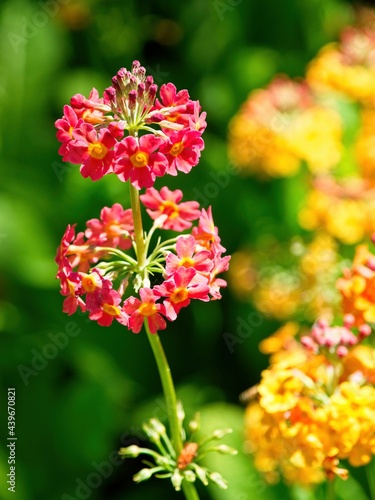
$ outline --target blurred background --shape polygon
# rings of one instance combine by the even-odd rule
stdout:
[[[179,89],[188,89],[192,99],[198,99],[207,114],[206,146],[200,164],[187,176],[163,179],[170,189],[182,188],[185,200],[197,199],[204,208],[211,205],[223,244],[231,255],[257,241],[285,240],[301,231],[290,215],[291,200],[282,180],[268,183],[239,175],[227,156],[227,132],[229,122],[251,90],[267,85],[276,74],[303,76],[307,64],[324,44],[336,40],[342,27],[353,19],[353,4],[340,0],[192,0],[188,2],[113,0],[2,0],[0,10],[0,327],[1,409],[6,406],[7,387],[16,388],[16,495],[7,492],[6,412],[0,414],[0,497],[33,500],[182,498],[173,492],[168,481],[152,480],[135,486],[131,477],[142,465],[135,459],[120,464],[115,454],[120,447],[144,441],[140,423],[153,415],[165,420],[165,410],[157,371],[145,334],[134,335],[118,324],[103,329],[80,315],[64,316],[54,260],[57,246],[68,223],[76,223],[80,231],[88,219],[99,217],[100,208],[120,201],[126,208],[128,197],[126,186],[110,175],[95,183],[80,176],[78,168],[60,162],[54,124],[74,93],[88,94],[93,86],[101,93],[121,66],[130,67],[133,60],[138,59],[159,86],[170,81]],[[259,352],[258,343],[282,325],[278,320],[259,313],[249,301],[241,299],[241,290],[230,282],[221,301],[191,304],[161,336],[180,397],[184,402],[188,418],[200,409],[204,430],[232,426],[235,432],[225,441],[241,450],[238,458],[211,458],[210,467],[221,471],[231,485],[225,493],[216,487],[198,488],[202,499],[252,499],[309,498],[300,492],[280,485],[267,487],[252,466],[251,458],[243,452],[243,410],[238,395],[259,381],[261,371],[267,366],[267,356]]]

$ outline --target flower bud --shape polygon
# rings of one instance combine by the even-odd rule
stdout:
[[[238,451],[235,449],[224,444],[219,446],[216,449],[219,453],[231,455],[237,455]]]
[[[152,418],[151,420],[150,418],[149,424],[160,436],[166,434],[166,429],[164,425],[157,419],[156,418]]]
[[[224,436],[233,432],[233,429],[229,428],[225,428],[227,429],[219,429],[214,431],[212,435],[213,438],[216,439],[222,439]]]
[[[218,485],[219,487],[223,489],[227,489],[228,487],[228,486],[226,482],[220,474],[216,472],[212,472],[209,477],[211,481]]]
[[[196,477],[195,473],[191,470],[185,470],[183,473],[185,479],[189,482],[195,482],[196,478]]]
[[[148,479],[152,476],[153,472],[153,469],[145,468],[143,469],[141,469],[138,473],[133,476],[133,480],[136,482],[140,482]]]
[[[181,489],[181,484],[184,478],[178,469],[175,469],[172,476],[171,477],[171,481],[176,491],[180,491]]]
[[[200,413],[196,413],[193,419],[189,422],[188,427],[189,431],[192,433],[200,429]]]
[[[119,452],[118,452],[121,457],[138,457],[142,449],[135,445],[132,445],[128,447],[124,447],[120,448]]]

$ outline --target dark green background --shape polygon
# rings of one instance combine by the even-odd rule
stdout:
[[[159,179],[156,187],[182,188],[185,200],[196,199],[205,207],[211,205],[224,247],[231,253],[269,233],[283,240],[298,231],[295,221],[288,219],[288,202],[283,195],[283,182],[263,183],[236,175],[226,157],[226,137],[228,122],[251,90],[265,85],[278,73],[302,77],[307,63],[322,45],[337,38],[340,28],[353,17],[348,3],[336,0],[197,0],[189,1],[51,0],[44,2],[2,0],[0,10],[0,325],[1,408],[0,497],[21,500],[58,500],[66,498],[127,499],[182,498],[182,494],[174,494],[168,481],[151,480],[136,487],[131,477],[141,466],[140,461],[130,460],[119,466],[110,463],[119,447],[144,440],[139,425],[150,416],[166,417],[156,368],[145,334],[134,335],[115,322],[111,328],[101,328],[81,315],[64,316],[54,262],[55,252],[67,224],[76,222],[80,231],[88,219],[98,217],[101,207],[118,202],[128,206],[128,188],[113,175],[94,183],[81,177],[78,168],[61,163],[53,124],[74,92],[87,95],[94,85],[101,93],[121,66],[130,67],[133,60],[138,58],[159,85],[172,81],[179,89],[188,88],[192,99],[199,99],[207,115],[206,146],[200,164],[188,175]],[[200,408],[205,429],[234,426],[234,435],[225,440],[241,450],[237,458],[212,459],[209,465],[220,470],[230,482],[230,489],[223,493],[217,488],[199,489],[202,498],[248,500],[253,499],[310,498],[300,491],[266,487],[242,451],[242,408],[237,395],[257,381],[268,360],[258,352],[258,343],[279,325],[265,320],[258,327],[239,327],[251,318],[251,305],[237,301],[228,288],[220,302],[197,303],[182,311],[178,319],[161,335],[180,397],[184,400],[188,417]],[[6,388],[16,387],[17,493],[8,495],[6,481],[8,451],[6,447]],[[78,334],[58,348],[49,347],[52,337],[68,331]],[[87,495],[76,496],[78,484],[85,484]],[[348,482],[346,492],[352,487],[360,500],[356,484]]]

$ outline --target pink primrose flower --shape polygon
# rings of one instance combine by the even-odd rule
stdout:
[[[188,306],[190,303],[191,299],[198,299],[204,301],[210,301],[208,294],[209,290],[208,279],[198,273],[193,267],[188,268],[182,267],[178,268],[176,272],[161,285],[156,285],[153,290],[156,296],[166,297],[163,303],[165,307],[166,316],[169,320],[174,321],[181,308]]]
[[[110,106],[106,105],[103,98],[99,98],[98,91],[94,88],[90,91],[89,98],[87,98],[80,94],[77,94],[72,97],[70,101],[71,106],[74,110],[78,117],[83,119],[87,123],[93,124],[93,125],[102,123],[104,120],[104,113],[102,112],[107,112],[111,111]]]
[[[128,298],[124,303],[122,308],[125,314],[130,316],[129,317],[127,325],[129,329],[133,331],[133,333],[139,333],[142,327],[144,320],[146,319],[151,333],[155,333],[159,330],[162,330],[166,328],[166,322],[161,314],[165,315],[165,307],[161,304],[157,304],[156,301],[158,298],[150,288],[140,288],[139,293],[141,300],[133,296]]]
[[[64,233],[59,246],[57,250],[55,261],[58,265],[59,271],[63,269],[67,266],[71,269],[70,263],[67,257],[68,250],[71,243],[75,238],[75,228],[76,224],[71,225],[69,224],[66,229]]]
[[[179,232],[191,227],[192,223],[190,222],[199,218],[201,213],[199,209],[199,203],[195,201],[184,202],[180,203],[183,196],[183,194],[181,190],[170,191],[165,185],[159,192],[153,187],[146,190],[145,194],[139,196],[143,204],[146,208],[149,215],[153,220],[157,219],[160,215],[168,215],[167,219],[163,223],[162,228],[174,230]]]
[[[114,156],[113,148],[116,143],[116,139],[111,134],[107,128],[101,128],[98,133],[93,126],[87,123],[83,123],[73,131],[74,140],[69,142],[66,153],[63,158],[64,161],[68,161],[75,164],[81,164],[80,172],[84,178],[90,178],[95,181],[100,179],[106,174],[112,171],[112,164]]]
[[[64,113],[63,118],[56,120],[55,125],[57,129],[56,136],[58,140],[62,143],[60,147],[58,152],[61,156],[65,157],[67,151],[67,147],[71,140],[73,140],[73,133],[74,129],[78,126],[79,120],[74,110],[70,106],[66,105],[63,107]]]
[[[178,92],[174,84],[171,83],[161,85],[159,92],[160,96],[160,102],[157,98],[155,105],[156,109],[161,109],[167,107],[177,107],[184,106],[188,103],[190,98],[187,90],[182,90]]]
[[[193,166],[198,164],[200,156],[200,152],[204,147],[204,143],[200,133],[198,131],[182,129],[182,130],[172,132],[167,143],[161,148],[161,152],[165,155],[168,161],[167,173],[176,177],[179,171],[186,173],[190,172]]]
[[[207,126],[206,118],[207,114],[206,112],[202,112],[200,115],[201,107],[199,101],[194,101],[193,104],[193,108],[192,113],[189,117],[189,126],[190,130],[197,130],[202,134],[206,128]]]
[[[127,318],[119,306],[121,300],[121,296],[116,290],[104,288],[101,292],[101,303],[94,310],[90,311],[89,318],[98,322],[99,325],[104,326],[110,326],[115,318],[118,321],[123,324],[127,324]]]
[[[58,273],[58,277],[60,280],[60,284],[61,288],[60,293],[67,298],[63,301],[63,312],[71,315],[75,313],[78,307],[80,307],[81,311],[84,312],[86,311],[86,305],[81,296],[82,295],[81,288],[81,278],[79,274],[64,269]]]
[[[156,177],[164,175],[168,164],[167,160],[163,154],[157,151],[160,146],[164,143],[164,140],[151,134],[147,134],[137,139],[131,136],[126,137],[116,145],[115,150],[116,159],[114,167],[114,171],[121,181],[125,181],[129,180],[138,189],[150,187],[154,184]]]
[[[104,279],[98,269],[93,269],[89,274],[83,273],[79,273],[81,278],[81,289],[82,293],[86,293],[86,306],[89,311],[95,310],[101,306],[102,300],[102,295],[104,291],[109,291],[112,287],[112,283],[109,279]]]
[[[176,245],[176,255],[170,252],[166,258],[166,275],[169,276],[173,275],[181,266],[187,268],[194,268],[197,272],[204,273],[209,273],[213,267],[214,264],[211,258],[211,252],[207,250],[202,250],[195,253],[195,238],[190,235],[188,236],[182,236],[178,237]]]
[[[131,246],[131,236],[134,230],[134,227],[131,209],[124,210],[122,206],[118,203],[115,203],[111,208],[105,207],[101,210],[100,219],[92,219],[87,221],[85,235],[88,240],[88,244],[101,246],[118,247],[123,250],[128,250]]]
[[[193,228],[192,233],[196,240],[196,242],[202,249],[206,249],[221,253],[225,251],[225,249],[220,243],[220,238],[218,235],[218,230],[214,223],[212,215],[212,210],[211,205],[206,211],[203,207],[202,211],[198,226]]]
[[[226,271],[227,271],[229,267],[229,262],[232,256],[227,256],[221,257],[220,253],[216,253],[218,254],[214,254],[213,261],[213,266],[209,274],[207,275],[210,289],[210,294],[213,300],[217,300],[221,299],[220,289],[227,286],[227,282],[223,279],[216,276]]]

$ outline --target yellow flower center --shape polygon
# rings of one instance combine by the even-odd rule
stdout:
[[[179,216],[179,209],[177,205],[172,201],[166,200],[161,206],[160,204],[159,210],[164,214],[168,215],[168,217],[173,219]]]
[[[106,155],[108,150],[102,143],[98,142],[93,142],[95,143],[89,144],[88,149],[89,155],[94,158],[100,160],[98,159],[103,159]]]
[[[194,267],[194,260],[188,257],[186,257],[182,259],[181,260],[179,264],[179,265],[185,267],[185,268]]]
[[[120,309],[117,307],[113,305],[109,304],[104,304],[103,307],[103,311],[108,314],[112,316],[119,316],[120,314]]]
[[[186,288],[176,288],[173,292],[170,297],[171,302],[175,303],[179,303],[185,301],[188,297],[188,292]]]
[[[179,143],[175,143],[170,150],[169,153],[174,156],[177,156],[183,151],[184,147],[183,143],[181,142],[177,142]]]
[[[154,303],[144,303],[138,308],[139,313],[146,317],[148,317],[154,315],[157,311],[157,309]]]
[[[147,153],[142,151],[137,151],[137,152],[133,154],[130,158],[131,163],[134,167],[139,168],[145,167],[148,163],[148,161],[149,157]]]
[[[177,121],[180,115],[179,113],[175,113],[171,114],[166,117],[168,121],[175,122]]]
[[[85,291],[86,292],[90,293],[94,291],[98,286],[100,282],[98,283],[94,276],[90,276],[90,275],[82,278],[82,283],[81,281],[82,287]]]

